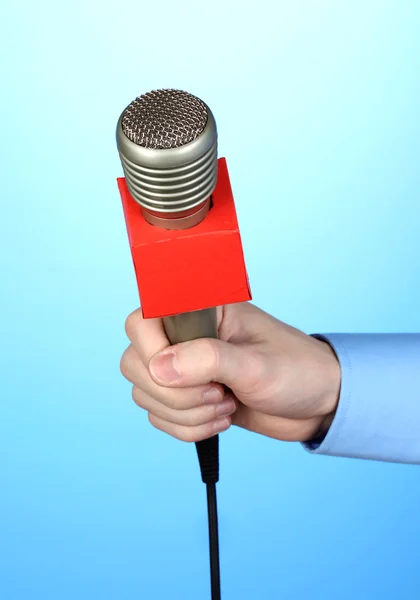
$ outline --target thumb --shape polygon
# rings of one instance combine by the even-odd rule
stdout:
[[[149,372],[154,381],[159,385],[167,387],[189,387],[207,384],[212,381],[224,384],[230,388],[236,393],[250,394],[263,378],[263,372],[265,368],[263,357],[258,353],[248,348],[215,339],[204,338],[171,346],[153,356],[149,363]]]

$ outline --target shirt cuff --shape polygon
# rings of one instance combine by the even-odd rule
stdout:
[[[334,419],[325,437],[305,443],[304,447],[311,453],[316,454],[416,464],[420,463],[420,334],[324,334],[312,336],[327,342],[334,349],[341,367],[341,388],[338,406]]]

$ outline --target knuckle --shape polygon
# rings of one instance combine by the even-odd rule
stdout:
[[[188,427],[194,427],[198,425],[199,423],[199,419],[195,411],[191,410],[186,410],[184,416],[184,420],[183,418],[184,424]]]
[[[169,408],[173,410],[180,411],[187,410],[193,408],[196,404],[189,397],[184,394],[176,394],[168,393],[163,395],[162,402]]]
[[[142,404],[142,399],[144,395],[142,391],[143,390],[141,390],[135,386],[133,386],[132,391],[132,398],[134,402],[137,406],[141,406]]]
[[[217,346],[215,342],[212,338],[204,338],[197,341],[197,351],[202,359],[204,364],[207,369],[212,370],[218,367],[219,354]]]
[[[165,431],[162,426],[161,427],[160,421],[153,413],[149,412],[148,413],[148,419],[151,425],[155,428],[162,431]]]
[[[127,337],[131,340],[133,339],[138,328],[142,320],[141,312],[140,310],[136,310],[128,316],[125,322],[125,330]]]
[[[161,401],[167,408],[174,410],[176,410],[180,408],[180,404],[179,404],[173,394],[167,394],[165,397],[165,394],[162,394]]]
[[[188,443],[192,443],[196,441],[198,439],[196,435],[195,429],[192,427],[185,427],[180,431],[180,435],[183,437],[179,438]]]
[[[153,414],[149,412],[148,415],[148,419],[151,425],[157,429],[166,433],[172,437],[181,441],[188,443],[192,443],[200,439],[194,427],[190,427],[179,425],[172,427],[170,432],[165,427],[163,422],[158,418],[156,418]]]
[[[215,404],[215,406],[205,406],[184,411],[185,412],[186,420],[185,424],[190,427],[199,428],[206,427],[210,423],[215,420],[217,420],[218,416],[216,413],[217,408]]]
[[[161,402],[163,403],[169,408],[173,410],[188,410],[203,405],[203,391],[202,387],[198,386],[195,388],[172,389],[166,388],[159,389],[159,397]]]
[[[130,362],[131,346],[129,346],[124,352],[121,358],[120,363],[120,371],[124,378],[128,379],[130,374]]]

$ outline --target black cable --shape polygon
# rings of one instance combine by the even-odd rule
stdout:
[[[206,485],[207,491],[208,522],[209,528],[210,570],[211,578],[211,600],[221,600],[220,581],[219,546],[218,523],[217,505],[216,484],[219,478],[219,439],[217,435],[213,437],[196,443],[202,479]]]
[[[219,553],[218,519],[217,510],[217,506],[216,483],[207,483],[207,499],[208,513],[209,535],[210,559],[211,585],[211,600],[220,600],[221,596],[220,587],[220,576]]]

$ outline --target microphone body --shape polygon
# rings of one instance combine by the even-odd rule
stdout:
[[[163,318],[166,333],[172,344],[174,344],[201,338],[217,338],[217,319],[216,308],[209,308],[201,310],[189,312]]]

